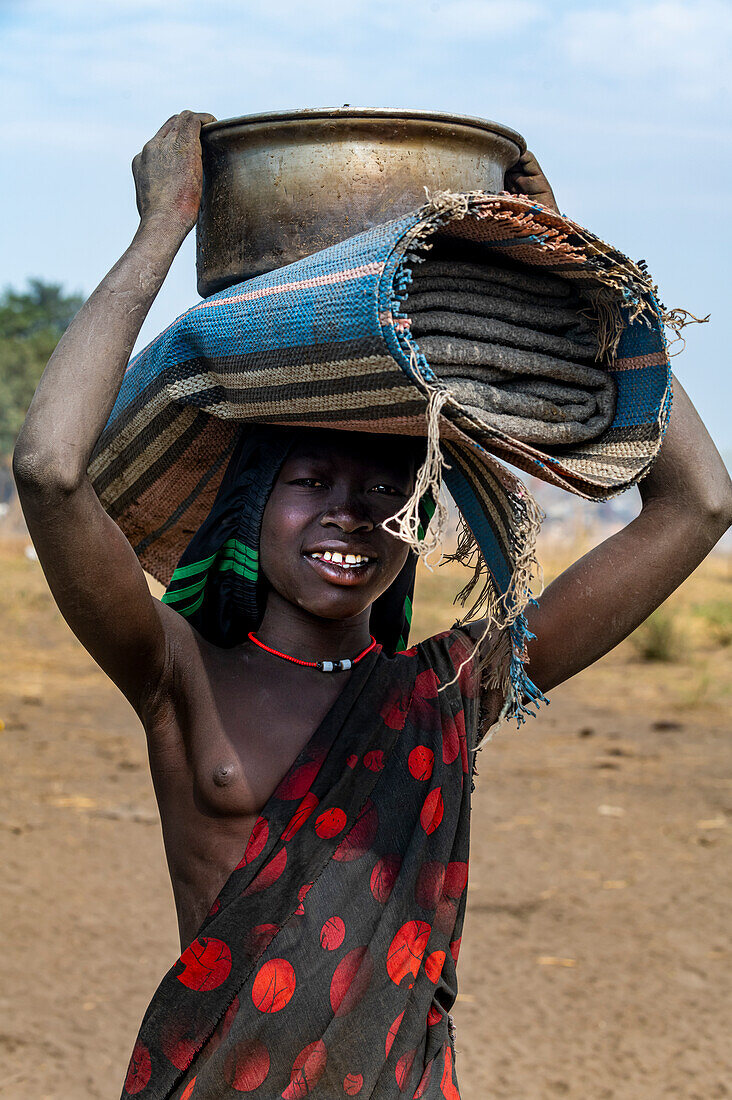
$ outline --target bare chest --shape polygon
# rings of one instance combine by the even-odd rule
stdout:
[[[196,929],[233,867],[239,862],[258,816],[322,723],[343,688],[348,675],[328,677],[305,670],[276,667],[265,677],[258,668],[238,668],[226,660],[195,669],[172,708],[168,727],[161,737],[150,736],[150,763],[159,806],[167,856],[183,939]]]
[[[192,801],[204,812],[215,817],[248,817],[259,814],[277,787],[325,719],[346,682],[348,674],[331,676],[279,662],[263,667],[256,662],[242,662],[225,655],[194,667],[175,706],[175,734],[181,753],[179,780],[184,773]]]

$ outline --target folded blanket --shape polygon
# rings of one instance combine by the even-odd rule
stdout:
[[[526,443],[573,444],[598,437],[613,422],[617,387],[607,371],[593,366],[599,355],[598,328],[591,315],[591,304],[559,278],[512,270],[494,262],[480,265],[454,260],[428,259],[414,271],[403,309],[409,314],[411,332],[436,376],[454,398],[479,420]]]
[[[389,527],[424,557],[438,545],[445,512],[439,504],[425,533],[419,505],[428,495],[438,502],[443,479],[464,519],[457,556],[475,571],[463,594],[477,593],[468,614],[484,614],[496,627],[509,629],[512,647],[506,706],[519,716],[536,693],[524,672],[526,625],[522,612],[531,597],[535,541],[541,514],[524,484],[500,459],[586,498],[605,499],[635,483],[650,467],[660,446],[670,407],[670,369],[659,306],[648,273],[579,225],[524,198],[478,192],[436,195],[422,208],[285,267],[232,287],[194,305],[131,362],[116,403],[90,463],[89,476],[105,508],[126,533],[146,569],[166,585],[186,546],[209,512],[243,424],[285,424],[427,436],[427,456],[410,499]]]

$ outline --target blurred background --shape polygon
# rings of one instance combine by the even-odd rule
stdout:
[[[0,764],[4,774],[0,843],[5,876],[1,916],[7,938],[0,995],[0,1095],[20,1100],[86,1100],[117,1095],[139,1020],[157,983],[177,954],[175,919],[142,735],[132,711],[79,647],[56,611],[25,535],[8,470],[13,441],[46,360],[75,311],[128,244],[138,224],[129,162],[168,116],[186,107],[222,117],[315,106],[406,106],[487,117],[521,131],[547,173],[563,211],[650,268],[664,302],[712,319],[690,327],[674,368],[728,462],[732,452],[727,209],[732,179],[729,55],[732,47],[732,7],[727,0],[522,0],[245,2],[0,0],[0,72],[4,221],[0,242],[0,612],[5,650],[0,673]],[[662,609],[603,661],[552,693],[552,703],[521,730],[503,729],[478,755],[468,910],[461,953],[461,988],[455,1008],[457,1064],[463,1098],[713,1098],[730,1096],[730,846],[732,802],[729,737],[732,658],[732,544],[728,538]],[[638,513],[635,490],[605,505],[589,504],[530,479],[547,514],[540,550],[547,579]],[[140,347],[197,299],[193,233],[179,255],[140,335]],[[421,576],[414,628],[422,638],[453,622],[460,579],[450,565]]]

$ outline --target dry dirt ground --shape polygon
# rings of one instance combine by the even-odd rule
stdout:
[[[504,730],[480,753],[474,801],[468,911],[459,968],[462,986],[455,1009],[457,1061],[463,1099],[711,1100],[732,1095],[730,952],[732,789],[729,742],[732,641],[724,626],[732,595],[732,569],[721,563],[705,566],[684,588],[673,606],[686,640],[675,662],[642,664],[631,642],[552,694],[552,704],[520,732]],[[174,914],[141,732],[133,713],[72,638],[50,601],[38,566],[24,557],[22,540],[0,540],[0,613],[4,645],[0,676],[0,743],[3,783],[0,835],[4,943],[0,997],[0,1094],[16,1100],[84,1100],[116,1098],[140,1017],[160,977],[177,955]],[[423,586],[421,635],[450,623],[442,579],[429,576]]]

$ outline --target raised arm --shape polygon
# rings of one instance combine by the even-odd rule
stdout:
[[[50,359],[35,394],[15,447],[13,467],[21,503],[35,548],[57,604],[77,637],[138,710],[158,681],[165,662],[164,609],[150,595],[142,569],[127,539],[103,510],[85,473],[93,448],[106,423],[120,387],[128,359],[143,322],[181,244],[196,221],[202,188],[200,128],[214,116],[186,111],[171,118],[132,161],[141,223],[130,246],[77,314]]]
[[[536,639],[529,643],[529,676],[545,692],[599,659],[623,640],[659,606],[699,565],[732,523],[732,482],[717,450],[689,397],[674,377],[672,408],[667,432],[654,466],[639,485],[643,510],[635,520],[574,563],[552,583],[526,615]]]
[[[545,692],[591,664],[620,643],[662,603],[703,560],[732,523],[732,483],[721,458],[692,403],[678,381],[674,377],[672,410],[667,432],[654,467],[639,486],[643,507],[639,517],[572,565],[550,585],[526,615],[536,639],[529,643],[529,676]],[[506,190],[533,198],[557,210],[554,193],[534,155],[527,151],[506,174]],[[471,632],[477,637],[481,624],[475,624]]]

